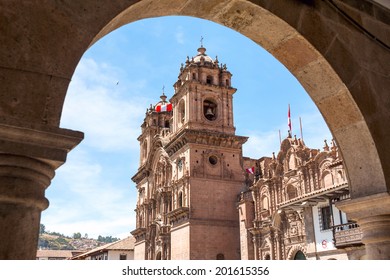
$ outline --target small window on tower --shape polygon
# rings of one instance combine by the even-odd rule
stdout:
[[[180,207],[178,208],[183,207],[183,195],[181,191],[179,194],[178,203],[178,207]]]
[[[207,84],[212,84],[213,81],[212,76],[207,76],[206,81]]]
[[[180,123],[184,123],[185,119],[185,103],[183,99],[180,103],[179,108],[179,117],[178,115]]]
[[[210,164],[212,165],[216,165],[218,162],[218,158],[215,156],[210,156],[209,159]]]
[[[145,160],[147,156],[148,150],[148,145],[147,140],[144,140],[142,147],[142,160]]]

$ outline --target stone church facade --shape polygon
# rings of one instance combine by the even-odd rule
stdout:
[[[238,201],[241,247],[241,255],[242,259],[344,259],[358,259],[363,258],[364,252],[361,240],[361,231],[355,222],[348,219],[347,215],[335,207],[335,202],[349,198],[349,187],[343,163],[337,147],[333,140],[329,146],[326,141],[323,150],[308,148],[302,139],[298,139],[290,135],[281,142],[280,150],[277,156],[263,157],[257,160],[244,158],[244,166],[255,166],[255,171],[253,175],[248,176],[248,187],[240,193]]]
[[[342,161],[337,148],[333,140],[330,147],[326,144],[323,151],[307,148],[304,141],[290,135],[281,143],[281,149],[277,156],[254,159],[242,157],[242,145],[249,139],[235,134],[233,107],[233,95],[237,90],[230,85],[232,75],[224,64],[220,64],[217,58],[213,59],[206,54],[206,49],[201,45],[196,56],[187,59],[180,69],[178,79],[174,86],[174,94],[168,102],[164,91],[159,102],[147,109],[140,137],[140,167],[132,179],[136,184],[138,195],[136,210],[136,229],[131,232],[136,239],[135,250],[135,259],[280,259],[361,258],[361,235],[359,230],[344,214],[334,207],[334,202],[348,196],[348,185]],[[342,234],[342,246],[336,246],[335,236],[337,228]],[[355,231],[352,237],[344,235],[351,228]],[[252,175],[245,170],[253,167]]]

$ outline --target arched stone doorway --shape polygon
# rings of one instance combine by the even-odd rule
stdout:
[[[290,70],[307,91],[323,115],[342,152],[349,178],[353,200],[340,203],[339,207],[360,223],[369,258],[388,258],[390,254],[389,244],[390,212],[389,186],[390,176],[390,131],[387,126],[390,120],[388,90],[390,86],[389,42],[385,34],[389,33],[388,19],[389,8],[368,0],[363,8],[337,0],[319,1],[264,0],[257,4],[242,0],[210,1],[160,1],[144,0],[133,4],[104,1],[98,6],[92,1],[67,4],[52,2],[43,5],[24,3],[0,2],[3,31],[1,33],[0,66],[1,94],[0,98],[1,176],[2,191],[0,197],[2,213],[0,236],[7,241],[12,234],[14,241],[0,247],[0,258],[23,259],[34,259],[40,214],[48,205],[43,192],[48,186],[56,168],[65,162],[67,153],[83,139],[82,133],[59,128],[62,107],[69,81],[80,58],[90,45],[109,32],[123,25],[143,18],[171,15],[187,15],[207,19],[234,29],[266,49]],[[366,24],[361,18],[369,20],[370,24]]]
[[[300,250],[296,252],[294,258],[294,260],[306,260],[306,258],[305,254],[301,251]]]

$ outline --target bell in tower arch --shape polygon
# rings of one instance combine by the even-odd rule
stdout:
[[[211,107],[208,107],[205,115],[206,117],[206,118],[210,119],[214,118],[215,114],[214,115],[213,111]]]
[[[204,116],[210,121],[212,121],[216,119],[216,109],[217,105],[213,102],[209,100],[205,100],[204,103]]]

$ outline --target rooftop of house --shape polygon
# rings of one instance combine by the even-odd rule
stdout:
[[[69,259],[82,253],[81,251],[67,250],[37,250],[37,259],[48,259],[50,258],[55,259]]]
[[[108,251],[112,250],[123,251],[130,251],[134,250],[135,238],[132,236],[130,236],[126,238],[112,243],[106,244],[102,246],[96,248],[74,257],[71,258],[73,259],[83,259],[98,252]]]

